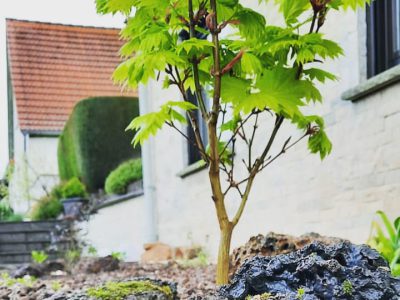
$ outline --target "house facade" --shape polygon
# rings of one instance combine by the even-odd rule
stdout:
[[[15,171],[10,190],[10,199],[13,208],[25,214],[34,201],[50,190],[53,185],[59,181],[57,157],[57,146],[58,138],[75,104],[85,98],[99,96],[135,96],[136,92],[124,92],[112,83],[111,74],[120,61],[119,52],[122,43],[119,39],[119,29],[113,29],[75,26],[8,19],[6,23],[7,27],[8,83],[8,125],[9,156],[15,163]]]
[[[325,103],[316,106],[313,112],[323,115],[326,121],[328,134],[333,144],[332,154],[322,162],[319,157],[308,152],[306,143],[299,144],[270,166],[257,178],[243,217],[234,233],[233,247],[245,243],[251,235],[272,231],[298,235],[308,232],[314,232],[346,238],[358,243],[365,243],[369,235],[370,225],[377,210],[385,210],[392,218],[400,214],[400,107],[400,0],[382,1],[377,0],[372,8],[360,9],[356,12],[330,12],[323,30],[327,37],[336,41],[344,48],[345,56],[335,61],[329,61],[323,68],[339,76],[339,81],[326,83],[321,89]],[[160,241],[174,245],[195,243],[205,245],[210,254],[216,254],[219,232],[206,169],[191,161],[190,148],[184,139],[170,128],[165,128],[147,143],[149,161],[144,164],[151,167],[152,176],[144,178],[152,193],[156,220],[156,234]],[[163,90],[160,82],[153,81],[140,89],[140,101],[146,102],[146,111],[157,110],[164,100],[180,99],[178,91],[173,89]],[[259,8],[254,0],[254,9],[265,11],[269,24],[278,24],[282,22],[273,6]],[[289,124],[279,136],[281,146],[286,138],[296,132]],[[233,213],[240,203],[238,198],[227,199],[229,213]],[[264,123],[263,127],[267,129],[272,124]]]

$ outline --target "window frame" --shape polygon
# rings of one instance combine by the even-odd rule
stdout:
[[[389,1],[383,0],[378,0],[371,3],[367,10],[367,61],[367,74],[368,78],[375,76],[395,66],[400,64],[400,49],[396,49],[394,44],[396,40],[396,26],[398,21],[399,23],[400,16],[396,16],[396,11],[397,5],[400,5],[400,0],[393,0]],[[400,32],[399,34],[398,38],[400,39]]]
[[[191,125],[187,126],[187,134],[190,140],[187,143],[187,165],[191,165],[196,163],[202,160],[201,154],[199,150],[191,141],[195,141],[195,134],[193,129]],[[202,118],[200,110],[196,110],[194,117],[197,122],[199,127],[200,135],[205,145],[209,144],[208,143],[207,129],[207,125],[204,119]],[[197,96],[192,91],[188,90],[186,93],[189,101],[193,104],[197,106],[199,105],[197,100]],[[205,92],[203,90],[203,97],[206,102],[205,104],[208,108],[208,98]],[[190,125],[190,120],[187,121]]]

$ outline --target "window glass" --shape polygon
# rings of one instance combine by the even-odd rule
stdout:
[[[394,38],[393,36],[394,44],[393,42],[394,47],[394,51],[396,52],[400,51],[400,0],[394,0],[395,2],[394,16],[393,15],[394,21],[394,31],[393,29]]]

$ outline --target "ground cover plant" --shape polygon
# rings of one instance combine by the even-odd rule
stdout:
[[[209,170],[208,174],[220,230],[220,243],[216,276],[217,284],[224,284],[228,282],[230,244],[233,231],[241,218],[257,175],[299,142],[308,138],[308,148],[313,153],[318,153],[323,160],[331,151],[332,146],[325,131],[324,119],[320,116],[305,114],[303,109],[323,100],[316,86],[317,82],[324,84],[326,80],[336,80],[336,76],[321,68],[325,60],[338,58],[344,52],[336,42],[325,38],[321,30],[331,10],[353,8],[365,5],[366,0],[275,0],[284,19],[285,26],[270,25],[264,16],[245,5],[252,1],[223,0],[97,0],[97,8],[100,13],[123,13],[126,17],[126,25],[120,33],[127,42],[120,51],[125,60],[115,71],[114,79],[122,85],[135,88],[140,83],[146,84],[150,79],[163,79],[164,88],[175,87],[180,93],[180,99],[167,99],[159,110],[135,118],[127,128],[136,131],[134,145],[140,144],[166,126],[173,128],[196,147]],[[277,135],[285,123],[293,123],[300,133],[298,138],[287,137],[281,145],[275,145]],[[226,204],[231,197],[240,197],[241,202],[234,216],[228,215]],[[201,135],[196,114],[201,115],[207,125],[207,136]],[[192,129],[194,139],[190,138],[185,129],[187,125]],[[197,97],[195,103],[190,101],[189,92]],[[267,128],[259,124],[270,121],[271,126]],[[245,153],[236,150],[245,147]],[[244,171],[246,176],[239,177]],[[207,96],[211,103],[207,104]]]

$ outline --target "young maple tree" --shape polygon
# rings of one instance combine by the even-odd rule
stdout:
[[[233,230],[241,218],[257,175],[288,150],[303,139],[308,139],[308,148],[313,153],[318,153],[322,159],[331,152],[332,146],[325,132],[324,120],[321,116],[304,114],[301,109],[323,100],[314,83],[337,79],[334,75],[320,68],[325,59],[334,59],[343,54],[341,47],[333,41],[326,39],[320,31],[330,10],[346,9],[364,5],[369,0],[275,0],[285,21],[284,27],[267,24],[265,17],[244,4],[252,1],[226,0],[96,0],[99,13],[123,13],[126,17],[126,24],[120,34],[126,41],[120,52],[126,60],[115,70],[114,79],[125,86],[136,88],[139,83],[145,84],[151,79],[159,79],[161,74],[165,77],[163,87],[177,86],[182,98],[163,104],[159,110],[135,118],[128,128],[136,131],[134,144],[142,143],[166,125],[175,129],[197,147],[203,161],[207,164],[210,183],[220,230],[220,241],[216,279],[218,285],[228,283],[230,244]],[[293,141],[290,137],[280,146],[278,152],[271,153],[275,139],[284,122],[294,124],[302,133],[299,139]],[[235,215],[229,216],[226,206],[226,200],[233,191],[242,200]],[[207,138],[201,135],[197,115],[198,110],[207,125]],[[192,141],[182,128],[188,124],[196,137]],[[274,119],[271,128],[259,125],[263,118]],[[188,95],[189,91],[196,96],[196,104],[191,102]],[[245,154],[236,152],[240,142],[245,149]],[[245,169],[241,172],[234,172],[238,166]],[[257,151],[256,146],[264,145],[261,152]],[[269,0],[259,0],[260,4]],[[236,178],[244,172],[245,176]],[[206,98],[210,99],[210,106]]]

